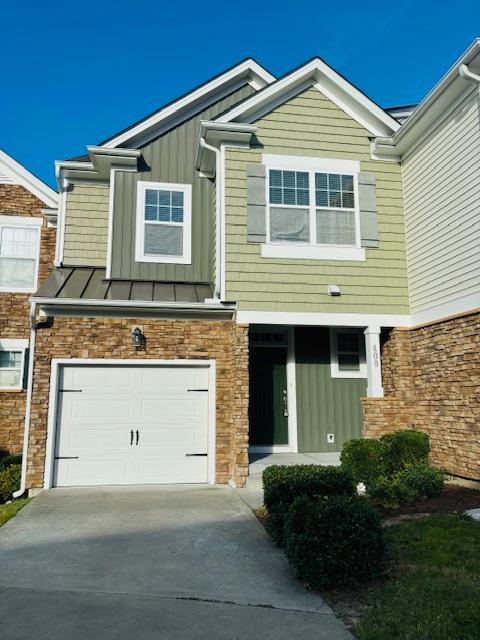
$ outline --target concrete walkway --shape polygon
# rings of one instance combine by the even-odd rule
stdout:
[[[147,487],[56,490],[42,493],[0,530],[0,612],[2,640],[81,640],[174,640],[207,639],[212,640],[277,639],[288,638],[346,640],[352,637],[317,594],[306,592],[296,580],[281,551],[274,547],[250,510],[229,487],[172,486],[161,488]]]

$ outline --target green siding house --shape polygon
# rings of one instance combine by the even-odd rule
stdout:
[[[29,459],[23,480],[27,487],[176,482],[246,482],[249,453],[339,452],[346,439],[362,436],[362,401],[382,397],[381,347],[392,328],[408,325],[409,309],[401,164],[375,156],[371,140],[393,136],[401,124],[317,57],[278,80],[252,59],[245,60],[98,145],[87,147],[87,155],[56,163],[60,195],[56,256],[50,277],[32,299],[37,317],[50,319],[36,324],[36,361],[29,375],[32,410],[26,429],[26,442],[41,453]]]

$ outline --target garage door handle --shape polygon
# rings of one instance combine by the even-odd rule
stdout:
[[[131,430],[130,435],[130,443],[131,447],[133,444],[134,436],[134,432],[135,431]]]
[[[136,430],[136,445],[140,444],[139,443],[139,430]]]
[[[187,392],[208,392],[208,389],[187,389]]]
[[[188,453],[187,452],[186,457],[207,457],[208,454],[206,453]]]
[[[54,458],[55,460],[72,459],[79,459],[79,456],[55,456]]]

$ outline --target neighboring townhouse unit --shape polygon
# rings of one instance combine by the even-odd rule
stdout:
[[[26,385],[30,347],[31,327],[29,298],[52,270],[55,244],[55,230],[52,225],[55,218],[58,204],[58,194],[28,171],[5,152],[0,149],[0,448],[15,453],[22,452],[22,445],[27,396]]]
[[[435,462],[457,475],[480,480],[480,40],[476,40],[425,98],[407,122],[389,139],[379,139],[375,142],[374,155],[401,163],[404,189],[410,310],[412,331],[393,331],[383,357],[384,378],[389,382],[385,399],[367,401],[365,427],[368,436],[388,432],[398,420],[429,433]]]
[[[424,274],[415,274],[415,198],[407,188],[407,219],[402,178],[409,183],[408,166],[394,146],[424,108],[395,110],[403,124],[316,57],[278,80],[250,58],[97,146],[86,147],[89,155],[56,163],[60,202],[54,271],[31,299],[35,309],[35,366],[30,369],[31,413],[25,427],[28,452],[21,488],[82,485],[184,482],[246,482],[249,452],[338,452],[345,440],[405,426],[432,429],[415,416],[413,390],[423,365],[412,344],[424,329],[407,329],[425,321],[410,310],[424,295],[418,292]],[[471,467],[465,468],[463,475],[476,476]],[[437,456],[439,439],[432,435]]]

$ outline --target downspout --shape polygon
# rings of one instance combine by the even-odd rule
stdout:
[[[31,332],[29,346],[28,375],[27,390],[27,397],[25,417],[22,461],[21,481],[19,490],[13,493],[13,498],[18,498],[26,491],[27,462],[30,424],[31,406],[33,383],[34,360],[36,333],[36,303],[32,302],[30,306],[30,312]]]
[[[221,214],[222,194],[221,190],[222,186],[222,182],[220,178],[221,172],[221,153],[219,149],[207,143],[202,136],[200,139],[200,146],[214,153],[216,160],[216,244],[215,285],[214,298],[221,299],[221,276],[222,254],[221,242],[222,232],[222,216]]]
[[[459,76],[467,80],[476,82],[480,84],[480,76],[471,72],[467,65],[466,64],[462,64],[459,68]]]

